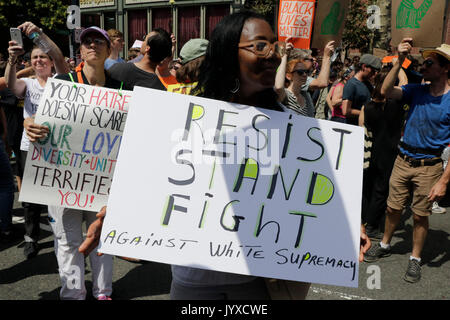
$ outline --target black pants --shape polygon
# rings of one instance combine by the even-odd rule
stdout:
[[[382,165],[371,162],[370,166],[364,174],[363,177],[363,204],[362,209],[363,213],[362,218],[363,223],[366,223],[371,226],[376,228],[380,227],[383,228],[386,208],[387,206],[386,202],[389,194],[389,182],[392,170],[392,167],[389,160],[388,162]]]
[[[40,232],[40,217],[41,213],[45,210],[43,205],[32,203],[23,202],[22,205],[24,209],[24,217],[25,223],[24,221],[25,231],[25,241],[30,242],[37,242],[39,238]],[[21,167],[25,169],[25,164],[27,156],[27,152],[22,150],[21,155]]]

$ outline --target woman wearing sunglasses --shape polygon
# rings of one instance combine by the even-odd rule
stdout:
[[[293,59],[288,62],[288,56],[293,47],[292,43],[289,42],[289,37],[286,40],[286,53],[281,58],[281,62],[276,76],[275,85],[275,91],[278,95],[278,101],[291,110],[300,115],[308,116],[304,94],[304,93],[301,89],[306,82],[308,74],[308,70],[301,59]]]

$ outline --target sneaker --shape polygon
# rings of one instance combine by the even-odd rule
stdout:
[[[421,269],[420,262],[416,260],[412,259],[409,262],[407,270],[404,276],[404,280],[411,283],[414,283],[419,281],[421,277]]]
[[[387,257],[391,255],[391,249],[384,249],[380,246],[379,242],[375,242],[364,255],[364,261],[369,263],[374,262],[378,260],[383,257]]]
[[[97,300],[112,300],[110,296],[103,295],[99,295],[97,298]]]
[[[24,248],[24,254],[27,260],[33,258],[37,255],[38,251],[38,247],[36,242],[26,242]]]
[[[432,209],[432,213],[437,214],[435,213],[444,214],[446,213],[446,209],[442,207],[440,207],[436,201],[434,203],[433,201]]]

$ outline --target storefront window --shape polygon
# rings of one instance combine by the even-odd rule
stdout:
[[[212,32],[215,27],[220,20],[225,16],[229,14],[230,14],[230,6],[228,5],[212,5],[206,7],[206,30],[205,34],[207,39],[209,39]]]
[[[95,26],[100,27],[100,15],[98,14],[81,14],[81,27],[83,28],[87,28],[91,26]]]
[[[179,7],[178,12],[178,35],[177,39],[178,43],[178,48],[181,49],[184,44],[189,40],[193,38],[200,38],[200,6],[194,7]]]
[[[115,11],[110,11],[112,12],[105,12],[104,15],[104,30],[115,29],[117,29],[116,24],[116,15]]]
[[[171,8],[159,8],[157,9],[152,9],[152,30],[156,28],[161,28],[165,30],[170,33],[174,32],[173,31],[173,26]]]
[[[146,8],[142,10],[138,10],[128,11],[128,49],[132,46],[135,40],[143,40],[147,33],[147,13]]]

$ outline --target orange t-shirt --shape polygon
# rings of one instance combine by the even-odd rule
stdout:
[[[169,85],[177,84],[178,83],[176,79],[173,75],[171,75],[167,77],[162,77],[158,76],[159,79],[166,88],[166,90]]]

